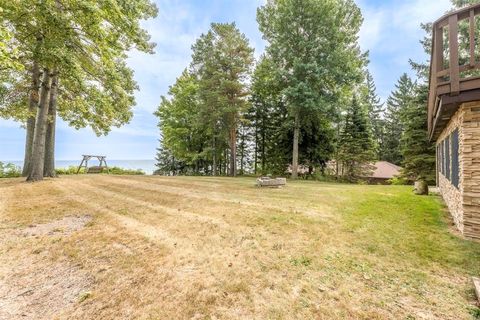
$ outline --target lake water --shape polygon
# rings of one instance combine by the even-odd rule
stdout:
[[[146,173],[147,175],[151,175],[156,169],[155,165],[156,161],[154,160],[111,160],[107,159],[107,165],[110,167],[119,167],[127,169],[140,169]],[[55,162],[56,168],[66,168],[72,166],[79,166],[81,159],[77,160],[58,160]],[[23,165],[23,161],[6,161],[0,160],[5,163],[12,163],[20,167],[24,166]],[[99,164],[98,160],[95,158],[89,161],[89,166],[94,166]]]

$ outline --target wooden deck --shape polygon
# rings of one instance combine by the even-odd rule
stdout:
[[[428,107],[428,126],[430,139],[435,141],[461,103],[480,100],[480,51],[476,49],[480,34],[475,34],[480,25],[480,4],[476,4],[445,15],[433,24],[432,35],[432,52],[430,70],[430,81]]]

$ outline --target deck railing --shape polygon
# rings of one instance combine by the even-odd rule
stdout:
[[[480,13],[480,4],[476,4],[448,14],[439,19],[433,24],[432,35],[432,52],[430,70],[430,82],[428,108],[428,127],[431,136],[436,123],[441,115],[441,99],[446,95],[451,97],[458,96],[461,92],[480,88],[480,62],[480,52],[476,52],[476,45],[480,35],[476,33],[480,26],[480,21],[477,17]]]

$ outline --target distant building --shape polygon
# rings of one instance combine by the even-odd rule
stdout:
[[[362,178],[372,184],[388,184],[391,179],[395,177],[400,175],[402,168],[396,165],[386,161],[378,161],[368,165],[368,169],[366,169],[369,173]],[[342,167],[340,163],[338,168],[335,161],[330,161],[327,165],[327,170],[329,175],[337,176],[337,168],[338,170],[338,177],[343,175]],[[364,166],[367,167],[367,165]]]
[[[480,65],[477,57],[479,50],[475,26],[480,14],[480,3],[447,14],[435,22],[432,27],[432,54],[430,70],[429,96],[428,107],[428,127],[430,140],[436,142],[437,164],[437,185],[458,229],[467,237],[480,239],[480,76]],[[471,25],[467,31],[459,27],[459,21]],[[444,37],[445,31],[449,32],[448,37]],[[464,36],[464,30],[470,36]]]
[[[373,164],[373,170],[370,176],[366,177],[370,183],[386,183],[393,178],[400,175],[402,168],[396,165],[386,161],[378,161]]]

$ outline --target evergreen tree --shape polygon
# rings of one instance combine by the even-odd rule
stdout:
[[[230,151],[228,155],[229,165],[229,175],[236,176],[237,154],[236,150],[237,142],[237,132],[242,113],[249,107],[247,97],[249,93],[247,82],[253,62],[253,50],[249,45],[248,39],[237,29],[234,23],[212,23],[210,31],[206,34],[201,35],[193,47],[192,64],[192,72],[198,78],[199,88],[199,97],[201,101],[201,107],[205,122],[209,124],[212,135],[212,146],[214,162],[213,172],[216,172],[216,160],[225,150],[224,144],[226,143]]]
[[[415,87],[416,85],[409,76],[405,72],[400,78],[395,87],[395,89],[387,100],[387,106],[385,116],[385,123],[384,142],[380,151],[380,159],[386,161],[393,163],[400,166],[403,160],[402,152],[401,139],[404,129],[402,114],[412,102],[415,96]]]
[[[252,144],[253,138],[253,129],[247,120],[242,120],[239,126],[237,135],[238,137],[237,147],[238,153],[238,162],[237,166],[239,169],[239,175],[245,175],[246,173],[251,171],[253,161],[252,157],[254,145]]]
[[[338,150],[338,160],[341,164],[343,168],[343,174],[349,181],[354,182],[363,177],[367,177],[371,169],[371,163],[375,158],[374,142],[372,136],[368,118],[367,111],[359,103],[355,96],[346,112],[344,125],[341,132]]]
[[[428,85],[419,85],[416,89],[415,96],[412,102],[404,110],[402,116],[402,121],[404,125],[404,132],[402,136],[402,152],[403,160],[402,164],[403,168],[402,175],[409,180],[423,180],[431,183],[435,182],[435,145],[429,141],[427,130],[428,125],[427,120],[427,115]]]
[[[362,86],[362,102],[366,108],[374,140],[376,153],[378,160],[380,157],[380,152],[383,148],[384,142],[384,122],[383,115],[385,111],[383,103],[380,102],[380,99],[377,95],[376,91],[376,87],[372,76],[368,70],[366,70],[366,75],[364,84]]]
[[[291,158],[291,120],[281,94],[281,84],[275,76],[275,66],[270,56],[263,55],[256,67],[253,75],[251,103],[251,106],[246,115],[253,129],[254,141],[254,172],[264,174],[283,174],[288,166]]]

